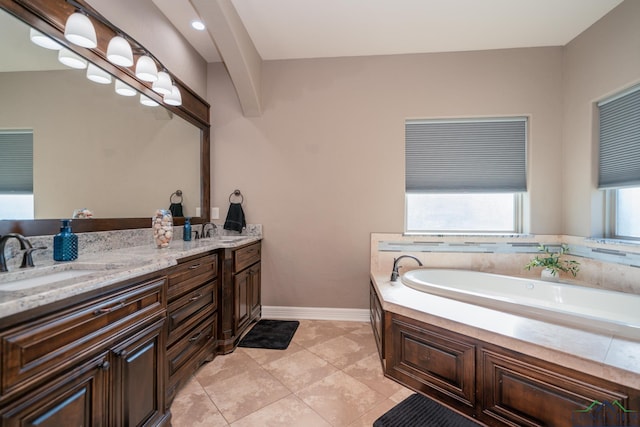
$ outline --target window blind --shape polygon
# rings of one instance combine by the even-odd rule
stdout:
[[[454,193],[465,192],[526,192],[526,147],[527,119],[523,117],[512,118],[479,119],[473,120],[409,120],[405,122],[406,191],[410,193],[425,192]]]
[[[7,193],[20,192],[33,193],[33,132],[20,130],[18,131],[0,131],[0,192]]]
[[[599,165],[598,188],[602,189],[627,187],[640,185],[640,87],[637,87],[628,92],[598,104],[599,110]]]

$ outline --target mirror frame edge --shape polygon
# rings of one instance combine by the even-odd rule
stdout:
[[[81,55],[118,78],[161,104],[161,105],[200,129],[200,206],[210,207],[210,126],[209,117],[210,105],[201,97],[179,79],[169,72],[175,83],[181,91],[183,102],[181,106],[170,106],[163,103],[162,97],[152,90],[149,83],[139,80],[131,69],[114,65],[106,60],[106,43],[116,34],[104,23],[92,19],[98,38],[98,47],[91,49],[82,48],[66,42],[64,38],[64,21],[76,9],[64,0],[0,0],[0,8],[18,19],[61,42],[68,48]],[[150,227],[151,212],[148,218],[109,218],[75,219],[73,223],[74,232],[90,232],[144,228]],[[57,233],[60,226],[59,219],[37,219],[33,220],[0,220],[0,235],[11,233],[19,233],[25,236],[48,235]],[[210,221],[209,209],[203,209],[203,215],[192,220],[194,224]],[[174,218],[174,225],[184,225],[184,218]],[[84,0],[77,0],[84,7],[93,10]]]

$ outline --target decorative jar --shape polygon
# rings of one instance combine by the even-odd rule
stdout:
[[[163,209],[158,209],[152,219],[152,227],[154,242],[157,248],[168,248],[173,236],[173,219],[169,210]]]

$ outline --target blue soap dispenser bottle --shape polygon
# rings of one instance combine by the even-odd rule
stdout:
[[[78,258],[78,240],[77,235],[74,234],[71,229],[71,220],[63,219],[61,228],[59,233],[54,236],[53,257],[55,261],[72,261]]]
[[[186,217],[183,229],[183,240],[186,241],[191,241],[192,239],[192,232],[191,219],[190,217]]]

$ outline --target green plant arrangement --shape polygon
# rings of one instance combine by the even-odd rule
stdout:
[[[537,255],[524,267],[528,270],[535,267],[541,267],[550,271],[553,276],[558,276],[559,271],[571,273],[575,278],[579,270],[579,262],[572,260],[561,259],[561,257],[569,252],[569,246],[563,243],[558,251],[552,251],[546,246],[541,244],[537,249],[545,254],[543,255]]]

